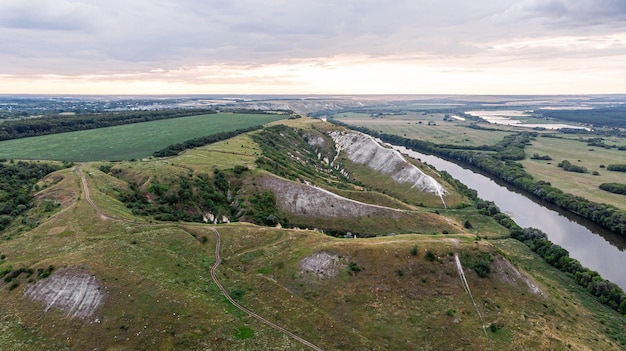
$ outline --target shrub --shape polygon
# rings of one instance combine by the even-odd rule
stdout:
[[[361,271],[362,269],[362,268],[358,266],[359,265],[354,262],[350,262],[349,264],[349,268],[351,272],[357,273]]]
[[[230,297],[231,297],[236,300],[240,300],[243,296],[244,295],[244,291],[240,289],[236,289],[229,293]]]
[[[489,263],[483,260],[478,260],[473,266],[473,268],[479,277],[484,278],[490,273],[490,268]]]
[[[419,246],[415,245],[411,248],[411,255],[416,256],[418,255],[418,247]]]
[[[433,261],[436,259],[436,256],[432,251],[428,250],[426,254],[426,258],[427,260],[432,262]]]

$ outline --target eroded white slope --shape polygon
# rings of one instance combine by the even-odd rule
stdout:
[[[431,177],[425,174],[418,168],[406,160],[398,151],[383,147],[370,136],[362,133],[350,131],[351,132],[331,132],[330,134],[336,145],[338,153],[344,152],[350,161],[368,166],[373,169],[389,176],[395,181],[399,183],[409,183],[416,189],[434,194],[442,198],[448,193],[441,184]]]
[[[265,188],[270,189],[274,192],[277,204],[284,210],[295,214],[314,217],[343,217],[347,218],[362,217],[370,215],[383,215],[392,218],[397,219],[404,211],[387,207],[369,204],[346,198],[321,188],[308,184],[295,182],[284,179],[274,175],[267,175],[257,180],[258,184]]]
[[[42,301],[45,305],[45,311],[52,309],[60,309],[64,311],[66,316],[72,318],[77,317],[83,319],[91,317],[102,303],[104,299],[104,295],[101,291],[101,285],[98,279],[90,274],[79,269],[64,269],[60,271],[56,271],[47,278],[39,281],[35,284],[26,290],[25,295],[31,299],[37,301]]]

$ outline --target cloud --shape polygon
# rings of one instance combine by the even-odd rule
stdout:
[[[429,0],[265,0],[132,0],[1,0],[0,5],[0,74],[8,74],[12,77],[45,77],[50,74],[66,77],[75,76],[89,82],[95,81],[84,77],[111,77],[111,81],[143,81],[175,82],[181,85],[242,83],[247,79],[258,86],[272,80],[278,84],[292,84],[315,81],[318,86],[323,84],[317,77],[355,79],[368,74],[375,81],[392,86],[382,73],[372,71],[383,68],[375,62],[383,62],[394,70],[390,76],[397,80],[403,76],[396,73],[411,67],[429,66],[433,62],[444,63],[414,75],[415,79],[436,79],[432,72],[444,72],[447,78],[453,72],[470,72],[476,77],[491,64],[502,62],[547,67],[564,56],[599,59],[624,56],[623,34],[626,30],[626,3],[622,0],[476,0],[472,1],[456,0],[439,1]]]
[[[65,0],[56,1],[36,0],[4,0],[0,5],[0,27],[20,29],[50,30],[59,31],[88,30],[90,27],[90,20],[96,16],[96,7],[89,4]]]
[[[626,17],[626,3],[622,0],[527,0],[516,3],[503,11],[492,14],[488,19],[500,25],[513,23],[532,22],[549,28],[574,29],[590,30],[590,27],[604,27],[608,30],[616,26],[624,28]]]

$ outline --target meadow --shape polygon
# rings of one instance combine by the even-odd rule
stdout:
[[[407,138],[428,141],[438,144],[445,144],[471,146],[493,145],[511,133],[500,131],[492,131],[468,128],[472,122],[456,120],[448,121],[443,120],[446,114],[440,113],[407,112],[406,114],[397,114],[387,115],[383,117],[371,118],[369,113],[344,113],[334,116],[338,121],[352,125],[360,126],[385,133],[399,135]],[[480,124],[487,128],[495,128],[487,123]]]
[[[564,138],[553,138],[539,137],[532,141],[532,145],[525,148],[527,159],[522,162],[526,170],[538,180],[548,181],[555,187],[598,203],[606,203],[626,210],[626,196],[607,192],[598,188],[601,183],[626,183],[626,178],[622,172],[608,171],[605,167],[611,164],[621,164],[626,163],[626,151],[615,149],[606,149],[599,147],[589,146],[584,142],[580,142],[575,136],[560,135]],[[569,160],[572,164],[587,168],[588,173],[567,172],[557,166],[562,160]],[[605,143],[613,145],[623,146],[624,140],[619,138],[606,138]],[[549,155],[552,159],[551,161],[530,159],[535,153],[541,155]],[[592,175],[595,170],[600,175]]]
[[[268,123],[286,118],[283,114],[243,114],[219,113],[217,114],[201,115],[133,124],[89,130],[41,136],[0,142],[0,158],[15,159],[61,160],[72,161],[95,161],[140,159],[150,156],[153,152],[175,143],[179,143],[194,138]]]

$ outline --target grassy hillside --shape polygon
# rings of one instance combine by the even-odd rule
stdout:
[[[25,214],[38,217],[42,224],[31,230],[16,224],[9,228],[13,239],[0,241],[0,272],[22,272],[9,280],[0,279],[0,350],[88,350],[310,350],[305,345],[236,307],[242,306],[324,350],[570,350],[620,350],[626,347],[625,319],[596,301],[564,274],[550,267],[522,244],[506,237],[506,230],[474,208],[420,208],[380,191],[363,203],[387,199],[388,211],[408,211],[425,216],[412,222],[414,233],[373,238],[336,238],[316,231],[258,226],[248,223],[213,224],[157,221],[153,217],[138,215],[117,198],[120,193],[130,191],[132,184],[145,193],[157,181],[174,185],[180,177],[206,177],[213,185],[217,170],[228,175],[236,164],[248,167],[241,178],[229,175],[229,181],[241,180],[241,195],[248,199],[261,185],[261,179],[274,176],[256,166],[255,160],[266,150],[251,136],[245,135],[189,151],[178,157],[137,162],[82,164],[86,188],[75,168],[57,171],[40,181],[37,206]],[[342,194],[370,191],[365,181],[360,185],[338,175],[323,177],[324,169],[291,159],[283,169],[329,190],[341,188]],[[344,234],[368,218],[308,218],[314,222],[331,223]],[[289,127],[299,126],[309,138],[322,129],[321,122],[287,121]],[[215,269],[216,277],[234,303],[228,300],[210,275],[219,241],[220,266]],[[365,223],[374,229],[398,225],[390,218]],[[447,228],[449,234],[431,231],[419,219],[433,219],[433,228]],[[455,259],[459,258],[472,296],[465,290]],[[61,204],[52,211],[40,212],[46,199]],[[163,192],[177,192],[181,188],[173,187]],[[37,291],[48,291],[47,300]]]
[[[233,297],[246,307],[327,350],[456,349],[486,349],[491,341],[495,349],[569,349],[568,345],[581,349],[621,349],[623,319],[566,283],[567,279],[533,257],[519,244],[513,241],[492,244],[465,236],[406,235],[373,239],[337,239],[315,232],[299,230],[283,230],[240,224],[216,226],[221,236],[222,265],[217,275]],[[258,349],[277,350],[307,349],[295,341],[247,316],[226,301],[210,278],[209,269],[214,262],[215,236],[207,225],[163,224],[141,226],[99,218],[82,196],[43,225],[12,240],[0,243],[0,252],[7,254],[2,266],[56,267],[50,279],[60,272],[86,273],[97,278],[104,301],[89,318],[70,318],[62,311],[31,300],[23,294],[33,285],[23,275],[18,278],[19,286],[11,291],[2,282],[0,305],[2,311],[0,349],[24,350],[45,347],[50,350],[106,348],[148,350],[163,349],[198,350],[207,348],[230,350]],[[488,327],[489,340],[484,336],[478,316],[460,281],[453,259],[455,253],[461,256],[470,287]],[[487,259],[491,271],[487,278],[480,278],[470,267],[472,260]],[[337,258],[335,266],[306,266],[311,259],[324,254]],[[81,194],[75,180],[50,188],[51,192]],[[534,293],[523,279],[518,278],[516,271],[539,287],[541,293]],[[532,268],[532,276],[523,271],[522,267]],[[502,263],[505,255],[514,266]]]
[[[140,123],[82,131],[49,135],[0,142],[0,158],[63,160],[74,161],[93,161],[138,159],[150,156],[155,151],[162,149],[171,144],[179,143],[186,140],[207,135],[234,130],[267,123],[285,118],[285,115],[273,114],[241,114],[220,113],[187,117]]]

